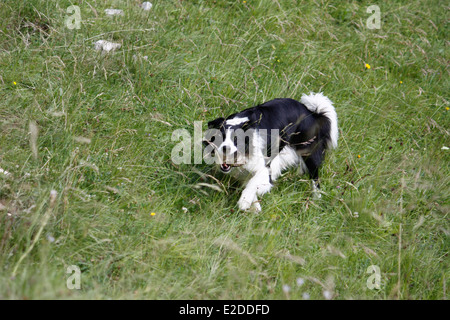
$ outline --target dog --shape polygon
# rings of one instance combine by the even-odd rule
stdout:
[[[231,115],[226,118],[218,118],[208,123],[208,133],[205,137],[205,154],[209,155],[220,166],[220,170],[226,174],[236,171],[239,176],[246,175],[245,187],[238,202],[239,209],[244,211],[252,208],[258,211],[262,211],[258,198],[271,190],[274,181],[279,178],[284,170],[293,167],[299,167],[300,173],[308,173],[312,183],[313,194],[314,198],[320,198],[319,169],[323,161],[327,150],[336,149],[338,142],[338,119],[332,101],[321,93],[312,93],[308,95],[304,94],[299,101],[288,98],[275,99]]]

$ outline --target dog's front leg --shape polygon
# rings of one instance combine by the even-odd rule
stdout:
[[[261,206],[255,193],[250,190],[246,188],[242,193],[241,197],[238,203],[239,209],[243,211],[249,210],[250,208],[256,212],[260,212],[261,210]]]
[[[262,195],[270,191],[272,186],[270,182],[269,171],[266,167],[256,172],[256,174],[250,179],[242,193],[238,203],[240,210],[246,210],[250,208],[253,204],[256,210],[259,211],[261,210],[261,206],[257,201],[257,195]]]
[[[244,211],[249,209],[253,203],[253,202],[257,201],[256,191],[257,190],[252,187],[248,185],[247,185],[243,191],[240,198],[238,202],[239,209]]]

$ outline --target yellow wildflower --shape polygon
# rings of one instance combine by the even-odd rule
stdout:
[[[157,214],[155,212],[150,212],[152,213],[149,215],[154,216]]]
[[[370,65],[366,63],[365,65],[366,69],[370,69],[372,67]]]

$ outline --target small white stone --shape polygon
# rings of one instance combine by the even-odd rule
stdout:
[[[93,45],[95,46],[95,50],[105,52],[109,52],[120,48],[121,46],[122,45],[118,43],[114,43],[104,40],[99,40]]]
[[[123,11],[119,9],[105,9],[105,14],[109,16],[122,15],[123,15]]]

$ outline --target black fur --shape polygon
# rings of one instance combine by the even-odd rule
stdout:
[[[240,128],[245,131],[251,129],[259,130],[263,129],[267,130],[267,137],[264,138],[267,143],[268,157],[272,156],[270,153],[271,129],[278,129],[280,138],[279,142],[278,151],[280,151],[287,145],[295,149],[301,156],[307,167],[311,179],[317,181],[319,177],[319,168],[324,159],[327,142],[330,138],[330,122],[328,118],[320,114],[311,112],[305,105],[293,99],[287,98],[281,98],[272,100],[262,104],[231,115],[226,118],[219,118],[209,122],[207,127],[212,128],[220,129],[224,135],[226,129],[230,128],[235,130]],[[249,121],[245,123],[235,126],[226,125],[226,120],[235,118],[237,117],[241,118],[248,117]]]

